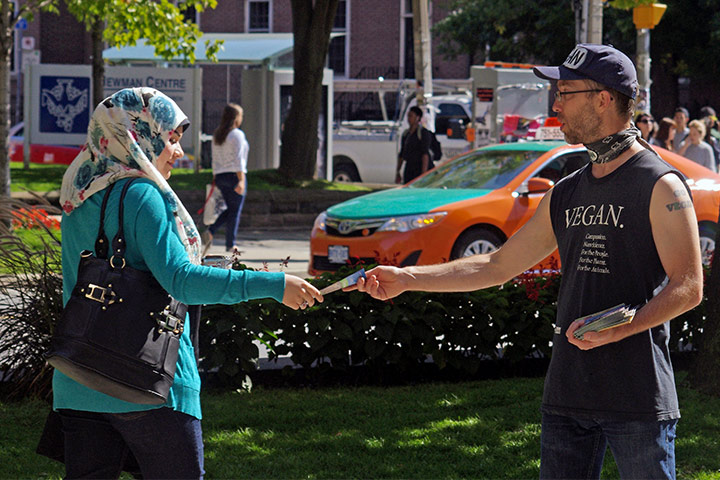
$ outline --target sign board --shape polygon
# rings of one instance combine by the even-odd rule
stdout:
[[[28,65],[36,65],[40,64],[41,58],[41,54],[40,50],[23,50],[21,54],[21,66],[22,70],[26,69]]]
[[[22,50],[33,50],[35,47],[35,37],[31,36],[23,36],[21,40],[21,46]]]
[[[31,66],[26,75],[25,93],[25,133],[29,132],[30,143],[69,145],[80,145],[86,142],[88,123],[94,108],[92,90],[92,68],[87,65],[62,65],[40,64]],[[201,129],[201,70],[192,68],[117,67],[109,65],[105,70],[103,96],[107,97],[124,88],[146,86],[158,89],[174,100],[190,120],[190,126],[183,136],[182,145],[186,153],[193,154],[199,144],[199,133]]]
[[[559,127],[541,127],[536,130],[535,138],[538,140],[565,140],[564,134]]]

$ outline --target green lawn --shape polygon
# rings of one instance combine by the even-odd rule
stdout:
[[[537,478],[539,469],[540,405],[542,381],[539,377],[445,384],[437,383],[412,386],[309,389],[254,389],[252,393],[204,393],[203,398],[207,478],[410,478],[425,479],[448,478]],[[677,453],[678,479],[720,479],[720,399],[703,395],[681,386],[680,395],[683,417],[678,428]],[[0,445],[0,478],[61,478],[63,470],[59,464],[35,455],[33,451],[48,407],[36,400],[19,403],[0,403]],[[619,478],[609,453],[602,478]]]
[[[67,167],[63,165],[54,165],[32,164],[28,170],[24,169],[22,164],[14,162],[11,165],[11,191],[18,191],[29,190],[39,192],[45,192],[60,189],[63,175]],[[251,171],[248,174],[248,190],[275,190],[289,188],[328,190],[369,191],[369,189],[361,186],[317,180],[289,183],[275,169]],[[178,191],[187,190],[204,190],[206,184],[212,182],[212,173],[209,168],[196,173],[191,169],[179,169],[174,169],[169,182],[172,188]]]

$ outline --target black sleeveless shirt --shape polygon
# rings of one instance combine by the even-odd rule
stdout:
[[[653,188],[659,178],[670,172],[685,178],[653,152],[645,150],[638,153],[609,175],[599,178],[593,177],[590,164],[564,179],[555,186],[551,194],[550,215],[559,250],[563,273],[558,300],[558,307],[551,362],[546,376],[542,409],[546,413],[615,421],[636,420],[664,420],[680,418],[673,373],[668,346],[670,326],[666,323],[611,344],[584,352],[569,343],[565,335],[567,328],[576,318],[623,303],[639,308],[661,290],[667,279],[655,246],[649,216],[650,200]]]

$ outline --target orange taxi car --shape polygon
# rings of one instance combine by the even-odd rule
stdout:
[[[333,206],[318,216],[311,232],[309,273],[315,275],[327,271],[333,271],[349,263],[378,263],[404,266],[442,263],[456,258],[494,251],[526,223],[534,213],[543,195],[560,179],[588,163],[589,158],[584,145],[568,145],[560,141],[535,141],[519,143],[506,143],[479,148],[450,159],[405,186],[364,195]],[[663,159],[683,173],[688,179],[698,220],[704,261],[708,262],[713,251],[720,203],[720,175],[685,158],[661,148],[655,148]]]

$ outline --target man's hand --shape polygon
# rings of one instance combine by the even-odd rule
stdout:
[[[242,196],[243,195],[245,194],[245,186],[244,182],[240,182],[235,188],[234,190],[237,194]]]
[[[367,272],[367,279],[359,278],[355,286],[349,287],[343,290],[348,291],[355,289],[367,293],[374,298],[380,300],[387,300],[395,297],[407,290],[407,284],[406,280],[414,277],[404,269],[388,266],[379,266]]]
[[[582,350],[588,350],[621,340],[626,336],[623,334],[624,326],[620,326],[599,332],[586,332],[583,336],[582,340],[576,338],[573,333],[584,324],[584,320],[575,320],[569,327],[566,333],[569,342]]]
[[[296,276],[285,274],[285,289],[282,302],[285,305],[295,310],[299,309],[303,309],[314,305],[315,301],[323,302],[324,300],[318,289],[306,281]]]

